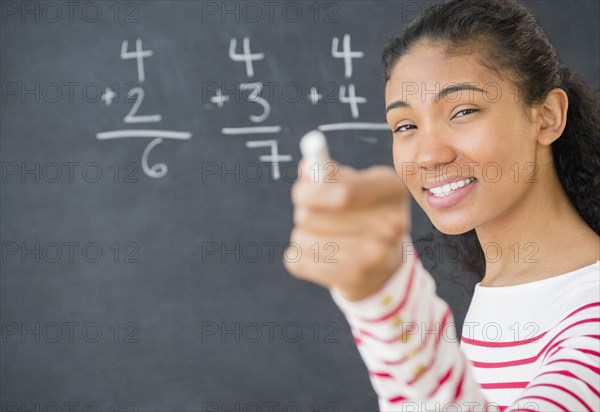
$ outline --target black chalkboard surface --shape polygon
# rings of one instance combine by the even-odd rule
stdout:
[[[291,278],[281,262],[292,225],[290,188],[296,176],[300,136],[315,128],[326,132],[334,159],[361,169],[374,164],[392,165],[391,138],[383,115],[383,85],[379,56],[385,38],[399,30],[431,3],[389,1],[203,2],[199,1],[81,2],[1,1],[1,62],[2,259],[1,288],[0,403],[2,411],[358,411],[377,410],[377,399],[344,319],[325,289]],[[598,2],[529,2],[563,58],[597,88],[599,63]],[[452,305],[459,334],[480,269],[442,255],[422,259],[438,283],[438,293]],[[413,238],[417,244],[434,248],[447,241],[414,205]]]

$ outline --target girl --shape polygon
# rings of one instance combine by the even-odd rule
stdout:
[[[392,131],[395,170],[379,166],[361,172],[340,165],[333,184],[313,184],[306,168],[292,189],[295,226],[290,240],[306,251],[298,261],[284,263],[292,275],[326,286],[345,315],[378,396],[381,410],[487,410],[600,411],[600,279],[600,116],[598,103],[580,78],[562,63],[530,11],[512,0],[453,0],[434,6],[387,43],[384,52],[386,119]],[[422,265],[409,238],[410,215],[407,189],[438,230],[446,234],[461,234],[475,229],[479,242],[497,248],[492,260],[486,255],[485,274],[475,289],[459,345],[449,306],[437,296],[433,279]],[[324,250],[317,262],[309,251],[316,243]],[[514,255],[514,247],[535,252]],[[338,248],[332,260],[330,244]]]

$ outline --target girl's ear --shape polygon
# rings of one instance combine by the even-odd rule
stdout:
[[[549,145],[559,138],[565,129],[567,116],[568,104],[568,97],[565,91],[560,88],[555,88],[549,92],[544,102],[537,107],[537,114],[539,122],[538,134],[537,139],[540,144],[545,145]]]

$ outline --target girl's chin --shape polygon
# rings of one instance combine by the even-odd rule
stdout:
[[[441,221],[438,219],[432,219],[430,215],[430,219],[435,228],[442,233],[448,235],[459,235],[471,231],[474,227],[471,222],[459,222],[455,221],[451,222]]]
[[[440,228],[436,227],[440,232],[446,235],[460,235],[468,232],[472,229],[474,229],[472,227],[468,229],[455,229],[447,230]]]
[[[475,220],[473,215],[474,211],[465,204],[459,205],[453,208],[438,209],[434,208],[427,204],[423,204],[422,208],[425,213],[436,229],[441,232],[448,235],[459,235],[470,231],[477,226],[477,222]]]

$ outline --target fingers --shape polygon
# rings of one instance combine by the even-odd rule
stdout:
[[[284,264],[287,270],[297,278],[313,282],[329,288],[336,287],[343,289],[371,289],[380,284],[383,273],[390,272],[401,264],[402,256],[402,246],[398,239],[392,246],[388,243],[373,239],[365,239],[358,246],[355,238],[351,236],[321,236],[296,228],[292,231],[290,244],[284,256]]]
[[[315,184],[307,174],[316,172],[307,170],[306,164],[301,170],[302,176],[292,187],[292,200],[295,206],[303,206],[321,209],[340,209],[350,207],[362,207],[388,200],[407,198],[407,190],[401,180],[392,168],[385,166],[375,166],[360,172],[345,166],[339,166],[336,162],[326,164],[329,170],[323,172],[327,172],[322,182]]]
[[[291,234],[290,245],[284,254],[284,262],[289,271],[298,277],[318,283],[339,284],[343,279],[350,278],[349,282],[357,281],[359,274],[367,272],[385,259],[391,248],[388,243],[372,239],[365,240],[358,246],[355,238],[351,236],[321,236],[295,227]]]
[[[299,177],[292,187],[291,195],[294,206],[294,227],[291,237],[291,242],[284,257],[284,264],[289,272],[296,277],[330,288],[335,287],[349,297],[358,300],[372,292],[402,264],[402,248],[399,243],[410,229],[410,204],[406,187],[393,169],[386,166],[379,166],[359,171],[332,161],[322,165],[308,165],[301,160],[298,171]]]
[[[294,224],[299,228],[323,235],[353,235],[372,236],[386,242],[393,242],[403,233],[409,230],[410,222],[410,215],[406,210],[408,203],[401,201],[387,201],[369,208],[356,208],[333,211],[299,206],[294,209]]]
[[[365,171],[357,176],[357,180],[352,187],[350,196],[352,200],[356,199],[356,205],[361,206],[368,205],[387,200],[404,199],[407,197],[407,190],[401,179],[397,174],[393,168],[385,166],[375,166],[365,170]]]

